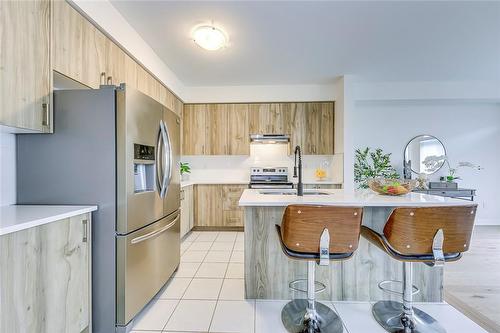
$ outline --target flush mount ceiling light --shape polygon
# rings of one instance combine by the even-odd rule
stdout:
[[[204,49],[212,51],[218,50],[226,45],[228,39],[226,33],[222,30],[212,25],[201,25],[203,26],[198,26],[193,29],[192,36],[193,40],[196,44]]]

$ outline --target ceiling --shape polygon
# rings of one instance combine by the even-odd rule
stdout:
[[[331,84],[338,75],[351,74],[371,81],[500,81],[500,2],[445,2],[401,1],[397,2],[359,1],[342,2],[320,1],[221,1],[126,1],[110,0],[114,6],[186,86],[272,85],[313,84]],[[197,24],[213,21],[229,34],[230,45],[221,51],[207,51],[196,46],[190,38],[190,30]]]

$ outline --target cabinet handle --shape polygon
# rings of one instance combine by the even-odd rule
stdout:
[[[84,220],[82,220],[83,230],[83,235],[82,240],[83,242],[87,242],[88,240],[88,220],[86,219]]]
[[[104,85],[106,80],[106,74],[105,72],[101,72],[100,77],[100,85]]]
[[[42,125],[45,126],[49,126],[50,118],[49,110],[48,105],[47,103],[42,103]]]

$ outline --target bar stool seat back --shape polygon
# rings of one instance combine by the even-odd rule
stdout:
[[[408,255],[413,256],[433,254],[432,248],[433,244],[433,240],[437,231],[441,229],[444,235],[443,248],[443,253],[459,253],[468,251],[474,223],[476,208],[475,204],[469,206],[446,207],[404,208],[398,208],[393,211],[386,223],[383,232],[386,239],[390,246],[401,255]]]
[[[310,205],[291,205],[286,208],[283,217],[281,227],[281,239],[288,250],[306,254],[319,254],[319,241],[324,228],[328,229],[330,236],[329,252],[332,254],[348,254],[352,253],[357,249],[359,241],[362,213],[362,208],[353,207],[318,206]]]

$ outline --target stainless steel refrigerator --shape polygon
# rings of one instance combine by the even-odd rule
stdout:
[[[105,85],[96,90],[62,90],[54,92],[54,134],[39,135],[25,134],[17,136],[17,200],[19,204],[98,204],[99,210],[93,214],[92,279],[92,309],[94,333],[107,333],[126,330],[132,323],[133,318],[157,293],[178,266],[180,259],[180,176],[178,167],[180,150],[180,119],[176,114],[151,98],[122,84],[118,87]]]

